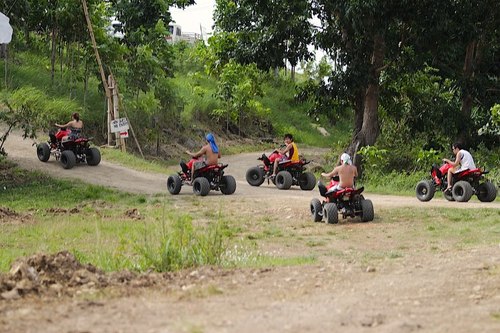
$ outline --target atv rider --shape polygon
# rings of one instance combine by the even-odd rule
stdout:
[[[453,143],[452,148],[453,153],[456,154],[455,160],[454,162],[448,159],[444,158],[443,162],[450,164],[452,167],[448,169],[447,176],[447,187],[445,191],[450,191],[452,187],[452,175],[468,169],[475,169],[476,167],[473,159],[471,154],[467,150],[463,149],[463,145],[460,143]],[[460,165],[460,168],[457,167]]]
[[[215,141],[215,139],[212,133],[208,133],[205,137],[207,144],[202,147],[197,153],[193,153],[189,151],[185,152],[193,158],[186,164],[187,170],[191,170],[191,175],[194,175],[195,170],[197,170],[205,166],[210,165],[216,165],[218,162],[218,160],[221,156],[220,150]],[[183,161],[180,166],[183,167]]]
[[[299,154],[297,146],[294,142],[292,134],[287,133],[289,134],[285,134],[284,139],[285,146],[283,149],[279,149],[278,151],[282,157],[276,159],[274,162],[273,173],[270,177],[275,177],[277,172],[278,166],[280,163],[289,162],[289,161],[294,162],[299,162]]]
[[[321,176],[328,178],[338,175],[339,177],[339,182],[336,184],[331,184],[329,189],[327,193],[329,193],[343,189],[348,188],[354,188],[355,183],[355,179],[358,175],[357,168],[353,165],[350,157],[347,153],[343,153],[340,158],[340,165],[336,166],[330,173],[321,173]]]
[[[67,128],[66,131],[61,130],[55,134],[56,139],[63,141],[69,139],[73,140],[79,137],[83,128],[83,121],[81,120],[78,112],[74,112],[72,115],[72,120],[67,123],[63,125],[56,123],[55,122],[55,126],[59,128]]]

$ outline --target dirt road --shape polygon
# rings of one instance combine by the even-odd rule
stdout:
[[[226,172],[236,177],[237,191],[231,197],[212,192],[206,199],[207,203],[241,203],[256,215],[278,211],[281,217],[269,222],[284,230],[298,230],[304,234],[315,233],[327,236],[330,232],[357,236],[325,244],[319,254],[318,264],[257,269],[218,270],[214,272],[203,269],[191,272],[185,279],[179,279],[153,287],[131,287],[101,294],[83,293],[72,298],[31,298],[15,301],[0,301],[0,332],[250,332],[459,332],[500,332],[500,244],[480,246],[472,249],[458,250],[439,240],[410,239],[406,235],[412,227],[403,221],[389,225],[380,220],[368,224],[355,223],[336,226],[332,229],[309,221],[308,204],[318,191],[307,192],[296,189],[281,192],[271,184],[256,188],[249,186],[244,177],[247,168],[258,164],[257,153],[223,157],[222,161],[230,164]],[[76,177],[89,182],[132,192],[145,194],[166,193],[166,176],[135,171],[103,161],[98,167],[83,166],[65,171],[57,162],[40,163],[36,157],[35,148],[17,136],[10,136],[6,146],[10,158],[26,168],[41,170],[56,177]],[[465,205],[436,198],[424,204],[413,197],[386,196],[366,193],[373,202],[376,212],[398,207],[500,208],[498,203],[471,202]],[[375,253],[388,253],[399,249],[406,254],[391,260],[378,260],[376,266],[350,255],[358,251],[371,251]],[[283,249],[273,249],[273,244],[266,245],[274,251],[286,251],[297,254],[304,250],[298,242]],[[192,196],[191,188],[183,188],[180,195],[170,198],[176,203],[182,203],[187,196]],[[305,155],[310,158],[322,151],[306,150]]]
[[[37,160],[35,142],[29,139],[25,140],[18,134],[13,134],[7,139],[5,147],[10,159],[15,161],[24,168],[32,170],[40,170],[55,177],[64,178],[76,178],[91,183],[129,192],[147,194],[167,193],[166,185],[167,175],[136,171],[122,166],[104,161],[98,167],[90,167],[86,165],[78,165],[70,170],[65,170],[52,156],[46,164]],[[262,152],[224,156],[220,161],[229,164],[226,174],[233,175],[237,182],[237,189],[234,196],[239,196],[264,200],[276,200],[280,202],[292,200],[300,201],[300,204],[308,203],[313,197],[317,196],[317,190],[310,191],[303,191],[295,187],[288,191],[278,191],[274,185],[266,182],[260,187],[249,186],[245,179],[245,174],[248,168],[260,164],[257,158]],[[500,203],[490,203],[470,202],[466,204],[445,201],[439,193],[432,201],[425,203],[420,202],[414,197],[407,197],[388,195],[375,195],[368,192],[366,196],[372,200],[375,207],[442,207],[465,208],[500,208]],[[326,149],[305,149],[301,152],[310,160],[326,152]],[[182,189],[181,195],[192,195],[191,188],[187,187]],[[172,168],[170,172],[175,173],[178,168]],[[211,195],[219,197],[220,193],[211,193]]]

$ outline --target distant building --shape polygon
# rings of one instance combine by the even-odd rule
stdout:
[[[190,44],[194,44],[195,42],[203,39],[203,36],[199,33],[190,33],[192,32],[183,33],[180,25],[171,23],[170,25],[169,23],[169,30],[170,34],[165,37],[165,38],[168,43],[175,43],[180,41],[184,41]]]
[[[124,32],[123,27],[123,23],[119,21],[114,17],[110,17],[110,24],[107,28],[106,30],[108,35],[115,38],[122,39],[123,39],[125,35]]]

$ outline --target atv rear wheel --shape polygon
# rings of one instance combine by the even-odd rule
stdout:
[[[361,220],[362,222],[366,222],[373,221],[374,217],[374,211],[372,201],[368,199],[364,199],[359,203],[361,203],[361,207],[362,211]]]
[[[469,182],[463,181],[459,181],[453,186],[452,190],[452,194],[454,199],[458,202],[468,202],[472,196],[473,194],[473,189]]]
[[[193,182],[193,191],[196,195],[201,196],[207,196],[210,190],[210,185],[209,180],[203,177],[197,177]]]
[[[323,216],[323,208],[321,203],[319,199],[315,198],[313,198],[310,203],[310,207],[311,215],[313,219],[314,222],[319,222],[322,220]]]
[[[337,224],[338,222],[338,211],[337,206],[333,203],[326,203],[324,206],[323,215],[325,219],[325,222],[329,224]]]
[[[72,150],[66,150],[62,152],[60,159],[62,165],[64,169],[71,169],[76,163],[76,157]]]
[[[260,167],[256,166],[258,167],[253,167],[247,170],[246,177],[247,182],[252,186],[260,186],[264,181],[264,170]]]
[[[315,175],[309,172],[304,172],[306,173],[301,174],[299,180],[299,185],[302,190],[313,190],[316,184],[316,180]]]
[[[86,161],[88,165],[92,166],[96,166],[100,163],[101,159],[101,155],[99,150],[97,148],[93,147],[91,148],[89,148],[86,153]]]
[[[41,143],[37,145],[37,155],[39,160],[43,162],[47,162],[50,157],[50,148],[48,144],[46,143]]]
[[[182,181],[179,175],[174,174],[174,175],[169,176],[167,180],[167,188],[170,194],[175,195],[179,193],[181,189],[182,185]]]
[[[478,186],[476,195],[481,202],[491,202],[495,200],[497,194],[497,190],[494,184],[488,181],[488,182],[483,183]]]
[[[293,181],[292,175],[287,171],[281,171],[276,175],[275,180],[276,187],[278,187],[278,189],[286,190],[290,189],[291,186]]]
[[[416,186],[416,196],[418,200],[425,202],[430,201],[433,197],[435,193],[435,188],[434,183],[430,180],[421,180]]]
[[[228,195],[232,194],[235,192],[236,188],[236,182],[233,176],[228,175],[224,175],[226,176],[223,176],[219,185],[220,190],[223,194]]]

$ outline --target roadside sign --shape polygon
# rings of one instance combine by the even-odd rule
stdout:
[[[121,132],[127,132],[129,128],[128,122],[127,118],[120,118],[111,121],[111,132],[113,133],[120,132],[120,136],[121,134]],[[127,136],[128,138],[128,133]]]
[[[128,138],[129,136],[128,131],[120,131],[120,138]]]

